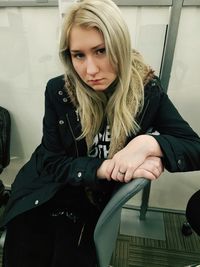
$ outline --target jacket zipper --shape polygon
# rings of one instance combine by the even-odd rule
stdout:
[[[67,121],[70,129],[70,131],[73,137],[75,144],[76,152],[77,158],[79,155],[77,144],[77,141],[72,128],[70,122],[68,114],[66,114]]]
[[[77,121],[78,123],[80,119],[79,120],[79,116],[78,109],[75,110]]]
[[[85,223],[84,223],[81,229],[81,230],[78,241],[77,246],[79,247],[82,240],[83,233],[85,228]]]

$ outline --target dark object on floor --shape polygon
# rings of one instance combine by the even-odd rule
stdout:
[[[192,195],[187,204],[186,211],[186,217],[188,222],[193,230],[199,235],[200,235],[200,190],[197,191],[197,192]]]
[[[188,222],[184,222],[186,223],[183,223],[182,230],[182,234],[185,236],[190,236],[192,234],[192,230],[190,224]]]

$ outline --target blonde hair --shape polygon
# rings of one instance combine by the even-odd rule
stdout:
[[[122,136],[127,136],[137,133],[139,127],[136,121],[136,117],[143,107],[144,96],[143,95],[144,88],[142,79],[136,68],[131,47],[130,35],[126,24],[122,17],[120,10],[112,0],[85,0],[74,3],[64,18],[60,42],[60,57],[65,67],[65,77],[69,87],[71,87],[73,96],[76,100],[77,109],[78,109],[82,125],[82,134],[79,138],[86,137],[87,146],[89,151],[91,147],[95,136],[98,132],[105,117],[111,129],[111,143],[109,156],[112,156],[112,148],[113,144],[117,144]],[[103,35],[105,43],[106,52],[112,65],[116,71],[118,81],[114,92],[111,97],[107,100],[104,93],[95,91],[88,87],[80,78],[74,69],[69,51],[69,37],[71,29],[74,25],[84,27],[98,29]]]

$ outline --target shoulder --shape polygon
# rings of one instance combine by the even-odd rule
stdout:
[[[47,82],[46,88],[45,95],[51,98],[55,98],[57,96],[62,97],[66,97],[65,83],[64,76],[65,75],[62,75],[55,77],[51,79]]]
[[[144,101],[143,112],[147,110],[152,114],[156,113],[160,107],[163,103],[163,101],[165,98],[166,94],[163,89],[161,85],[160,79],[156,76],[155,76],[145,85],[144,90]]]
[[[50,79],[47,83],[47,90],[52,90],[61,89],[63,88],[65,83],[64,76],[65,75],[61,75]]]
[[[45,94],[46,101],[50,100],[51,102],[55,104],[57,103],[66,105],[67,102],[67,104],[71,103],[70,98],[66,90],[65,86],[65,82],[64,75],[60,75],[49,80],[47,83]]]
[[[145,85],[144,89],[144,93],[145,99],[148,99],[153,97],[154,99],[154,97],[159,98],[163,95],[165,94],[165,93],[162,87],[160,79],[156,76],[155,76]]]

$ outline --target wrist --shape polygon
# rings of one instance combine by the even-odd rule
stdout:
[[[151,135],[146,134],[145,136],[147,144],[148,144],[148,156],[151,156],[162,157],[163,155],[162,151],[159,144],[155,138]]]
[[[128,145],[129,146],[133,146],[134,148],[138,147],[138,150],[144,154],[145,158],[151,156],[155,156],[160,157],[162,156],[162,152],[159,144],[156,139],[153,136],[146,134],[142,135],[140,135],[134,138]]]

